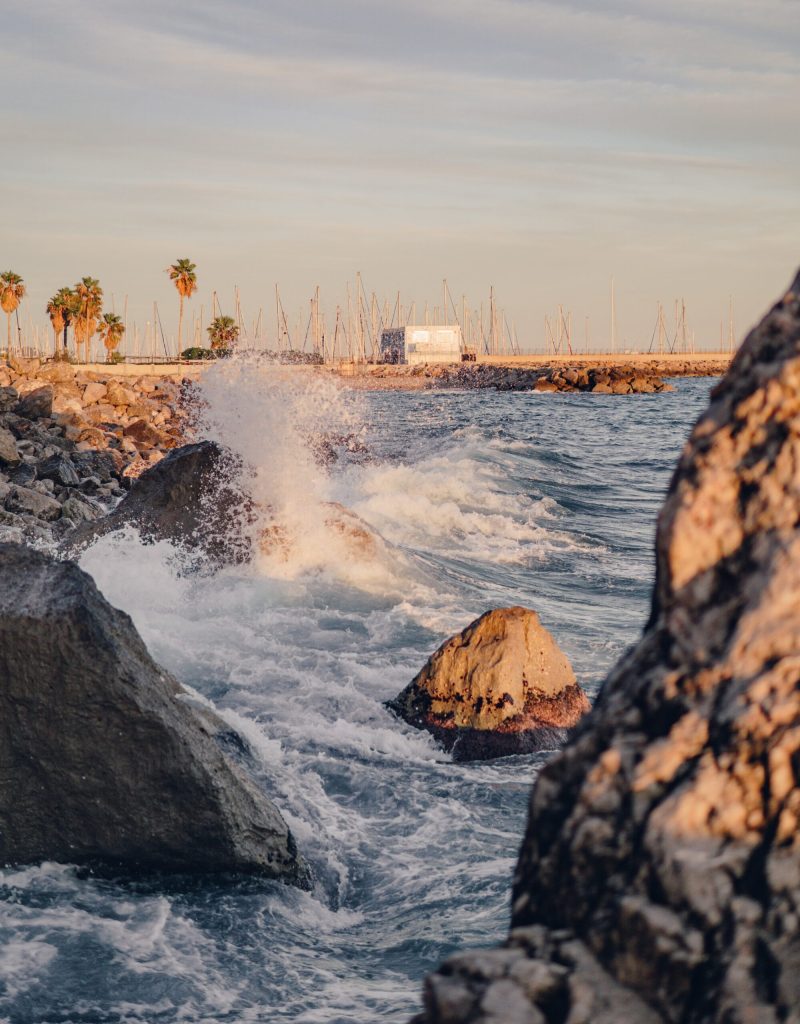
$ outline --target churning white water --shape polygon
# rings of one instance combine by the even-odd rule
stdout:
[[[322,374],[231,363],[216,367],[203,382],[203,431],[238,452],[253,472],[249,485],[265,514],[251,529],[279,523],[281,541],[252,564],[207,575],[189,572],[183,554],[166,543],[144,545],[134,530],[98,542],[80,561],[112,603],[130,613],[156,660],[210,701],[248,739],[257,759],[259,781],[283,811],[315,875],[311,893],[253,879],[108,881],[54,863],[0,872],[0,1017],[16,1024],[56,1022],[403,1022],[417,1009],[423,974],[456,948],[498,941],[506,927],[509,884],[531,782],[547,754],[457,766],[430,739],[396,720],[382,705],[402,689],[440,642],[488,607],[521,603],[536,608],[572,660],[590,693],[646,619],[654,519],[677,449],[708,394],[708,381],[685,382],[674,395],[617,397],[480,392],[368,393],[343,390]],[[357,537],[330,521],[359,516]]]

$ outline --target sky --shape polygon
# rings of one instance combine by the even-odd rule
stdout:
[[[608,347],[610,279],[615,281],[618,345],[648,348],[661,301],[671,325],[675,299],[682,298],[699,346],[717,347],[732,295],[737,338],[782,294],[800,262],[800,0],[339,0],[195,0],[192,4],[131,0],[3,0],[0,264],[21,274],[29,287],[21,321],[45,323],[43,308],[51,293],[87,274],[98,278],[119,313],[127,295],[129,328],[150,318],[156,300],[168,334],[177,331],[177,295],[164,270],[178,256],[197,263],[200,289],[187,314],[207,312],[215,289],[224,313],[232,313],[236,285],[248,322],[264,307],[267,329],[274,329],[275,283],[293,324],[319,284],[328,325],[359,271],[367,293],[439,304],[444,277],[457,303],[487,304],[491,284],[524,349],[544,346],[544,317],[561,306],[572,313],[575,345]]]

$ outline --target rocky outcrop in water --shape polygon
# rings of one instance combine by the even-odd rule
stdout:
[[[189,550],[199,552],[216,562],[235,563],[245,561],[252,555],[252,546],[246,526],[252,520],[253,504],[236,483],[241,464],[230,451],[210,440],[176,448],[131,484],[130,491],[111,513],[98,522],[86,525],[69,536],[66,547],[74,550],[85,546],[100,537],[129,525],[134,526],[146,541],[167,541]]]
[[[769,1024],[797,1020],[800,1003],[800,383],[800,274],[791,289],[746,340],[689,439],[672,481],[657,529],[657,574],[651,618],[640,642],[614,669],[575,740],[543,771],[532,794],[528,827],[514,881],[511,934],[505,948],[454,957],[428,980],[421,1024],[509,1024],[519,1021],[621,1024],[663,1021],[685,1024]]]
[[[306,873],[291,834],[278,810],[215,740],[220,724],[206,709],[196,709],[177,682],[153,662],[127,615],[109,606],[88,576],[72,563],[56,561],[21,545],[0,543],[0,864],[23,864],[47,859],[131,871],[253,872],[302,884]]]
[[[411,725],[429,731],[459,761],[500,757],[557,747],[565,741],[569,731],[589,708],[589,701],[577,683],[569,661],[532,610],[519,607],[490,610],[446,642],[432,656],[408,687],[387,706]]]

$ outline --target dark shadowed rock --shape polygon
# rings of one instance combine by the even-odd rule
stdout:
[[[86,574],[72,563],[57,561],[19,545],[1,544],[0,549],[0,863],[28,863],[45,859],[74,863],[97,863],[130,870],[223,871],[257,872],[295,882],[303,880],[304,870],[292,837],[278,810],[216,743],[206,710],[198,714],[177,682],[152,661],[128,616],[109,605]]]
[[[19,400],[14,408],[14,412],[18,415],[30,419],[37,419],[43,417],[51,417],[53,408],[54,391],[52,385],[45,385],[27,393]]]
[[[36,467],[38,479],[48,479],[62,486],[77,486],[79,482],[79,477],[75,467],[69,457],[63,454],[57,454],[39,462]]]
[[[204,441],[175,449],[153,467],[147,470],[133,483],[129,492],[112,513],[100,521],[78,529],[67,539],[71,547],[84,546],[101,536],[129,525],[135,526],[147,541],[165,540],[199,551],[215,560],[240,563],[250,557],[251,545],[243,527],[249,520],[250,503],[234,482],[239,466],[232,454],[213,442]]]
[[[18,466],[21,460],[14,435],[6,428],[0,426],[0,465],[6,467],[12,468]]]
[[[769,1024],[797,1020],[800,1003],[800,365],[800,274],[790,291],[748,337],[695,427],[678,465],[657,528],[657,574],[651,617],[640,643],[612,670],[593,711],[573,740],[542,773],[533,791],[527,831],[514,881],[511,936],[505,949],[455,957],[427,982],[425,1023],[507,1024],[519,1020],[636,1024],[652,1020],[689,1024]]]
[[[407,688],[387,706],[411,725],[431,732],[458,761],[499,757],[558,747],[590,705],[577,683],[569,661],[533,611],[520,607],[490,610],[458,634],[442,644]]]

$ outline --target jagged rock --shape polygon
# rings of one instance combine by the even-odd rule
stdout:
[[[19,416],[31,419],[35,419],[52,416],[54,393],[52,385],[44,385],[28,392],[16,404],[14,411]]]
[[[12,513],[21,514],[25,513],[46,521],[52,521],[59,518],[62,510],[59,502],[54,499],[31,488],[14,484],[10,488],[9,492],[5,500],[5,508]]]
[[[11,467],[18,466],[21,460],[14,435],[6,428],[0,426],[0,465]]]
[[[408,687],[388,707],[410,724],[431,732],[458,761],[506,756],[559,746],[590,705],[577,683],[570,663],[533,611],[520,607],[490,610],[446,642],[432,656]]]
[[[67,542],[80,548],[109,532],[133,524],[147,541],[166,540],[203,553],[215,560],[226,562],[242,562],[250,557],[252,546],[244,527],[250,522],[250,503],[233,481],[238,471],[238,465],[231,453],[213,442],[205,441],[175,449],[134,481],[128,494],[112,513],[90,527],[81,527]]]
[[[39,378],[54,383],[66,383],[74,381],[77,372],[75,367],[68,362],[59,360],[48,364],[36,370],[36,374]]]
[[[79,477],[75,467],[70,459],[63,454],[56,454],[38,463],[36,469],[37,477],[42,480],[48,479],[62,486],[77,486],[79,482]]]
[[[107,392],[106,386],[102,383],[89,381],[85,387],[83,393],[83,402],[85,406],[92,405],[101,402],[105,399]]]
[[[0,413],[4,413],[10,411],[16,404],[19,399],[19,393],[16,388],[8,386],[0,387]]]
[[[494,954],[474,953],[450,962],[429,984],[422,1024],[511,1024],[517,1015],[481,1006],[499,980],[513,984],[526,998],[533,1020],[642,1022],[642,1001],[656,1020],[689,1024],[771,1024],[799,1019],[800,988],[800,476],[800,274],[789,292],[746,339],[684,449],[660,517],[657,538],[657,576],[650,619],[640,643],[611,672],[591,714],[574,738],[540,775],[532,795],[528,825],[514,881],[512,924],[534,937],[524,948],[528,962],[568,968],[562,1001],[552,1010],[527,994],[512,962],[491,979],[486,970]],[[442,1009],[435,994],[441,977],[448,985],[448,1009]],[[580,944],[587,957],[569,957]]]
[[[302,883],[306,873],[291,834],[276,807],[217,744],[207,711],[197,712],[178,683],[152,661],[128,616],[108,605],[88,575],[72,563],[57,561],[20,545],[2,544],[0,548],[0,864],[22,864],[46,859],[72,863],[95,863],[135,871],[247,871]]]
[[[155,445],[162,443],[164,439],[159,431],[144,419],[137,419],[124,428],[124,435],[138,442],[146,444]]]
[[[106,402],[115,407],[132,405],[136,403],[137,399],[135,391],[125,387],[117,381],[112,379],[107,382],[106,389]]]

